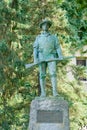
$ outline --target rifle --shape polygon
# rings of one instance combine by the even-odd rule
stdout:
[[[69,57],[57,58],[51,59],[42,61],[35,63],[25,64],[25,67],[26,69],[29,68],[36,66],[42,63],[46,62],[59,61],[67,60],[73,58],[75,58],[75,56],[67,56]]]

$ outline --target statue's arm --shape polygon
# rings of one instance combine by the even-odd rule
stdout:
[[[37,37],[36,39],[33,46],[33,51],[34,59],[34,63],[37,63],[38,61],[38,42]]]
[[[61,49],[57,36],[55,36],[56,41],[55,44],[56,50],[59,57],[59,58],[63,58],[62,50]]]

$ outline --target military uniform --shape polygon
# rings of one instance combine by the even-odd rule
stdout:
[[[46,19],[44,19],[40,24],[40,28],[42,28],[43,32],[38,36],[37,36],[33,46],[34,48],[34,62],[37,62],[44,61],[40,63],[42,64],[39,64],[40,78],[41,94],[41,96],[46,96],[45,88],[46,80],[45,82],[46,73],[47,66],[48,68],[51,79],[52,86],[53,90],[53,96],[57,96],[58,95],[57,90],[57,85],[56,70],[56,61],[48,62],[47,61],[51,59],[57,58],[57,57],[61,58],[62,56],[61,48],[60,47],[57,36],[53,35],[48,32],[48,27],[49,29],[52,24],[52,22]]]
[[[58,57],[57,48],[58,50],[60,46],[59,46],[57,37],[54,35],[49,34],[51,33],[41,33],[41,35],[39,35],[36,39],[34,44],[34,48],[36,48],[36,52],[35,56],[36,54],[36,59],[40,61],[48,60],[54,58]]]
[[[45,32],[41,33],[41,35],[37,36],[33,46],[34,48],[34,60],[35,62],[48,60],[56,58],[59,56],[60,56],[61,49],[59,44],[57,36],[53,35],[49,33],[43,33]],[[52,61],[54,62],[42,62],[39,66],[40,74],[40,78],[41,92],[42,96],[46,95],[45,92],[45,81],[46,73],[46,69],[48,66],[49,73],[51,77],[51,81],[53,90],[53,95],[55,96],[57,95],[57,91],[56,88],[57,90],[56,86],[57,88],[56,73],[56,61]]]

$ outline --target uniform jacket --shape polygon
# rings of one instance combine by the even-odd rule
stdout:
[[[56,51],[60,49],[60,47],[57,36],[49,33],[43,33],[45,32],[42,33],[36,37],[36,39],[33,46],[34,48],[34,61],[38,61],[36,60],[41,61],[48,60],[53,58],[57,58],[58,56],[58,51]]]

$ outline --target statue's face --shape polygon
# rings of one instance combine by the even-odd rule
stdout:
[[[48,23],[44,23],[42,26],[42,30],[44,31],[48,31],[49,27],[49,24]]]

